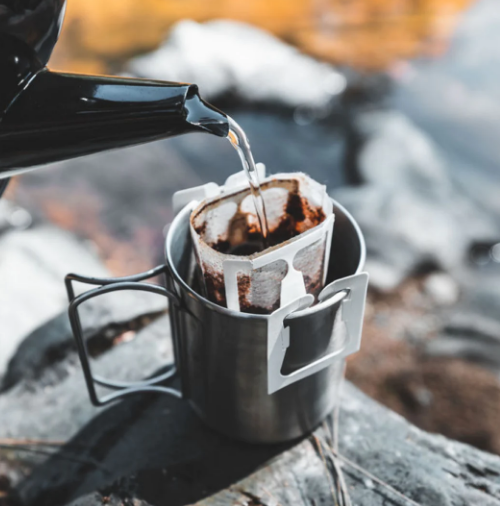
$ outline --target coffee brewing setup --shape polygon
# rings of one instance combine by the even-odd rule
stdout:
[[[242,159],[243,171],[234,173],[222,186],[212,183],[178,192],[173,197],[175,216],[165,237],[165,263],[145,273],[119,278],[92,278],[70,273],[66,278],[70,319],[91,401],[98,406],[141,392],[159,392],[187,400],[197,414],[212,428],[231,437],[255,443],[272,443],[294,439],[314,429],[336,407],[346,357],[359,350],[368,278],[364,272],[365,244],[357,223],[343,207],[327,195],[326,188],[302,173],[282,173],[266,177],[266,167],[254,163],[247,137],[234,120],[201,99],[195,85],[133,79],[61,74],[50,71],[45,67],[59,33],[65,6],[65,0],[18,1],[14,7],[0,7],[0,194],[10,177],[44,163],[192,132],[205,132],[228,138]],[[107,293],[127,290],[144,291],[168,297],[175,363],[159,376],[134,383],[115,381],[93,375],[78,310],[82,303]],[[76,297],[73,282],[85,283],[94,287]],[[163,285],[145,282],[161,274]],[[102,388],[113,390],[105,396],[98,395]],[[176,378],[176,388],[165,385]]]

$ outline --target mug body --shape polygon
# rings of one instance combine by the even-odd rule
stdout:
[[[170,227],[166,239],[166,261],[170,274],[167,278],[167,287],[177,294],[179,303],[170,305],[170,317],[178,367],[180,371],[183,397],[188,399],[196,413],[212,428],[230,437],[254,443],[275,443],[295,439],[314,429],[333,409],[338,401],[338,392],[343,374],[344,360],[342,355],[317,372],[269,394],[268,361],[269,357],[268,340],[270,316],[242,313],[224,308],[202,297],[197,287],[200,277],[193,259],[189,222],[192,205],[187,205],[176,217]],[[286,377],[342,347],[346,339],[346,327],[342,319],[342,297],[334,296],[309,308],[292,313],[285,320],[284,324],[289,330],[289,339],[280,373]],[[356,223],[343,207],[333,201],[335,220],[327,279],[327,283],[357,274],[362,270],[365,256],[364,240]]]

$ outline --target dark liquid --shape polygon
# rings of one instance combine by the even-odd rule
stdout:
[[[248,256],[258,252],[262,251],[262,241],[253,242],[255,241],[249,241],[244,243],[234,246],[228,249],[226,253],[228,254],[242,256]]]
[[[268,242],[269,230],[265,207],[265,203],[262,194],[257,169],[253,157],[248,139],[244,132],[241,128],[232,118],[228,117],[229,123],[229,132],[227,137],[233,146],[237,151],[241,161],[248,180],[252,195],[260,228],[262,239],[261,249],[268,248]],[[231,253],[242,255],[250,253]]]
[[[275,246],[295,237],[303,232],[320,224],[326,218],[321,206],[316,207],[312,206],[295,191],[289,191],[287,204],[281,217],[276,227],[268,233],[266,243],[268,248]],[[230,235],[229,239],[221,240],[214,244],[209,245],[214,249],[222,253],[241,256],[254,254],[263,250],[262,242],[262,238],[259,233],[246,233],[244,242],[237,244],[232,240]],[[197,230],[200,235],[204,233],[202,228]],[[308,222],[308,226],[304,227],[304,222]]]

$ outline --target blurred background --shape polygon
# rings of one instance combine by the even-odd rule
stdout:
[[[70,72],[118,74],[198,83],[202,96],[233,116],[248,133],[256,160],[265,163],[269,172],[303,171],[327,185],[330,193],[352,212],[366,234],[371,281],[362,350],[348,361],[347,377],[361,389],[421,427],[500,454],[500,131],[500,90],[497,77],[500,66],[500,9],[494,0],[214,0],[69,0],[64,28],[49,67]],[[62,276],[71,270],[91,275],[136,273],[162,262],[162,243],[166,224],[172,219],[171,197],[174,191],[212,181],[220,184],[240,167],[237,156],[227,141],[202,134],[192,135],[61,163],[13,179],[7,191],[0,248],[0,281],[8,288],[2,296],[0,315],[7,327],[0,377],[22,337],[65,307]],[[17,308],[26,303],[33,309],[29,318]],[[38,230],[52,231],[50,241]]]
[[[218,0],[208,3],[201,0],[146,0],[142,2],[111,0],[104,5],[96,0],[73,0],[69,5],[59,48],[53,58],[53,67],[72,71],[105,72],[122,67],[130,57],[156,49],[177,22],[187,19],[202,22],[218,19],[240,21],[265,30],[316,58],[336,64],[343,64],[371,70],[383,70],[399,59],[424,55],[439,55],[446,49],[450,36],[460,14],[472,0],[297,0],[291,2],[255,0],[243,3],[232,0]]]

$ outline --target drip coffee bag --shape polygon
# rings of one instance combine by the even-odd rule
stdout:
[[[265,205],[269,231],[267,239],[262,237],[251,194],[247,186],[238,178],[231,177],[222,188],[216,186],[210,187],[211,196],[202,200],[192,212],[190,222],[191,234],[197,261],[202,274],[205,297],[218,304],[233,310],[250,313],[268,314],[305,294],[311,294],[316,298],[325,284],[334,220],[331,201],[324,187],[303,173],[283,173],[261,180],[261,189]]]

